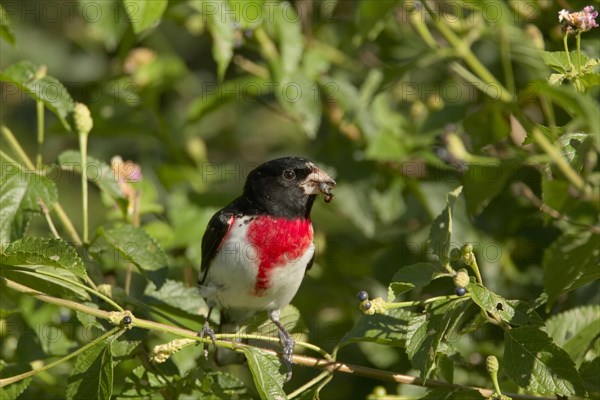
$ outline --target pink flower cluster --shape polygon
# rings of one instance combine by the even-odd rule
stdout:
[[[598,12],[594,10],[594,6],[586,6],[582,11],[574,12],[570,12],[564,9],[558,12],[559,22],[563,22],[563,30],[572,33],[576,31],[582,32],[586,32],[594,28],[599,26],[595,19],[598,15]]]

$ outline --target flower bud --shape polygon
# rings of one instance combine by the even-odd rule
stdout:
[[[76,130],[78,134],[88,135],[91,130],[93,126],[93,120],[90,113],[89,108],[85,104],[81,103],[76,103],[73,112],[73,116]]]
[[[487,357],[486,362],[486,366],[488,373],[493,374],[497,373],[499,369],[499,364],[498,359],[494,356],[492,355]]]
[[[467,287],[470,282],[469,276],[467,272],[463,269],[460,269],[454,277],[454,283],[456,287],[464,288]]]

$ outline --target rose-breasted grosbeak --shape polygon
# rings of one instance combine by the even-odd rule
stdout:
[[[202,257],[199,284],[200,293],[206,299],[209,310],[201,336],[208,335],[214,338],[214,333],[209,324],[209,317],[214,307],[221,309],[221,319],[239,324],[256,312],[267,311],[270,318],[277,327],[283,349],[283,361],[288,370],[288,381],[291,376],[291,363],[295,342],[279,320],[280,309],[289,304],[296,293],[307,270],[312,264],[314,253],[313,230],[310,218],[310,212],[317,195],[323,193],[327,202],[333,197],[330,190],[335,184],[334,180],[308,159],[297,157],[285,157],[264,163],[249,173],[241,196],[216,213],[211,219],[202,240]]]

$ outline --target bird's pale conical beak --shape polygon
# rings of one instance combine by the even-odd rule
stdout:
[[[317,167],[311,164],[311,169],[312,171],[307,177],[300,185],[304,188],[305,193],[309,195],[316,195],[320,193],[325,194],[326,198],[332,199],[333,195],[330,190],[336,185],[336,182],[326,173]]]

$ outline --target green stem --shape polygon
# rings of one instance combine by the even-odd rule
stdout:
[[[581,31],[578,31],[576,37],[576,41],[577,61],[578,67],[577,72],[580,73],[581,73]]]
[[[505,80],[507,88],[510,93],[515,93],[515,83],[511,57],[510,56],[510,42],[507,30],[509,29],[505,26],[501,26],[500,33],[500,39],[501,57]]]
[[[532,132],[533,139],[551,159],[557,166],[569,181],[579,190],[583,192],[585,191],[586,187],[585,181],[583,179],[571,166],[563,157],[559,149],[552,144],[540,130],[536,128]]]
[[[110,331],[93,340],[85,345],[81,347],[77,350],[53,362],[36,369],[17,375],[4,379],[0,379],[0,388],[5,386],[23,379],[25,379],[47,370],[68,360],[79,355],[98,343],[103,341],[114,335],[124,328],[119,327],[115,327]]]
[[[22,171],[22,165],[19,164],[17,160],[14,159],[7,154],[0,150],[0,158],[1,158],[8,162],[17,165]]]
[[[236,333],[231,334],[218,334],[214,335],[218,338],[227,339],[240,339],[261,340],[266,341],[277,342],[281,339],[275,337],[260,335],[252,334]],[[311,350],[322,355],[326,359],[333,360],[331,355],[321,348],[313,344],[301,341],[295,341],[295,344],[300,346]]]
[[[479,78],[485,82],[487,86],[493,86],[499,90],[499,98],[504,102],[512,102],[513,96],[493,75],[479,60],[468,45],[445,24],[445,19],[435,15],[425,0],[421,0],[421,2],[425,8],[432,17],[433,22],[440,32],[457,53],[475,73]]]
[[[478,283],[482,285],[483,285],[482,277],[475,257],[474,253],[472,253],[472,261],[470,265],[470,267],[474,270],[476,277]]]
[[[7,142],[14,153],[25,165],[28,170],[35,172],[36,170],[34,165],[28,156],[22,148],[11,131],[7,127],[3,126],[0,129],[2,136]],[[69,235],[76,245],[81,245],[81,240],[73,224],[65,212],[61,205],[57,202],[54,206],[54,210]]]
[[[444,300],[467,299],[471,296],[468,293],[462,296],[454,295],[449,295],[432,297],[426,300],[422,301],[391,302],[385,304],[385,308],[390,309],[418,306],[429,304],[437,301]]]
[[[7,142],[9,146],[14,153],[25,165],[29,170],[34,171],[35,167],[23,149],[18,142],[16,138],[10,130],[6,126],[2,126],[1,129],[2,136]]]
[[[570,55],[568,44],[568,33],[566,30],[563,39],[563,43],[565,51],[569,65],[570,69],[570,71],[573,71],[574,67],[571,60]]]
[[[499,384],[498,380],[497,371],[496,373],[492,373],[490,374],[496,393],[497,393],[501,395],[502,393]]]
[[[89,233],[88,210],[88,191],[87,168],[87,146],[88,136],[87,134],[79,133],[79,141],[81,161],[81,175],[82,195],[83,229],[83,243],[87,244],[89,241]]]
[[[37,119],[37,148],[36,161],[37,169],[41,171],[43,164],[42,154],[44,139],[44,105],[42,101],[36,101]]]
[[[315,377],[289,394],[287,395],[288,399],[292,399],[297,396],[302,394],[315,385],[332,374],[331,372],[326,370],[321,373]]]
[[[38,197],[37,200],[38,205],[40,208],[53,235],[56,239],[61,239],[61,238],[52,220],[48,209],[46,205],[41,198]]]

